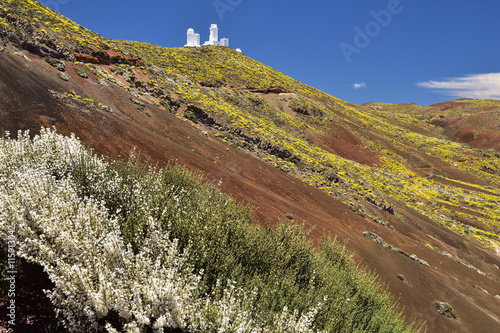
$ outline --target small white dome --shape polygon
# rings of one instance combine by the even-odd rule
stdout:
[[[234,50],[240,53],[242,53],[242,50],[240,48],[236,48],[238,49]]]
[[[188,29],[187,33],[190,34],[194,34],[194,29],[190,28],[191,29]]]

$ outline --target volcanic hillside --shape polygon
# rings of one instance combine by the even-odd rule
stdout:
[[[325,233],[344,239],[362,267],[375,272],[403,307],[408,322],[415,320],[430,332],[496,332],[500,326],[500,179],[499,117],[500,103],[480,100],[457,101],[425,107],[376,103],[360,106],[346,102],[304,84],[229,48],[212,46],[196,48],[166,48],[139,42],[106,39],[32,0],[0,1],[0,130],[3,135],[29,129],[33,135],[43,127],[54,127],[65,136],[73,133],[99,154],[124,159],[134,148],[152,164],[164,165],[173,162],[204,173],[206,179],[237,199],[256,208],[255,223],[295,220],[309,230],[309,236],[316,244]],[[449,318],[439,313],[435,301],[448,302],[456,310],[459,318]]]
[[[465,143],[475,148],[500,150],[500,102],[495,100],[462,99],[430,105],[426,107],[422,107],[414,104],[403,105],[382,103],[369,103],[364,105],[373,109],[380,110],[390,116],[394,116],[402,113],[409,114],[413,117],[422,121],[426,121],[436,126],[436,133],[441,134],[454,141]]]

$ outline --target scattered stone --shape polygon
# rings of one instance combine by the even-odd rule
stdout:
[[[389,205],[385,205],[381,208],[385,211],[392,215],[395,215],[395,211],[393,206]]]
[[[78,75],[83,78],[87,78],[89,77],[89,73],[85,70],[81,68],[75,67],[74,69],[77,75]]]
[[[17,55],[24,59],[26,63],[27,62],[31,62],[31,61],[24,53],[19,51],[20,52],[14,52],[13,55]]]
[[[287,218],[291,220],[293,220],[293,215],[289,213],[287,213],[285,214],[286,218]]]
[[[104,78],[98,77],[96,80],[97,83],[103,86],[107,87],[109,86],[106,82]]]
[[[134,104],[139,105],[144,107],[146,106],[145,103],[144,103],[141,101],[135,99],[131,99],[131,100]]]
[[[478,273],[479,274],[487,277],[486,273],[483,272],[478,269],[477,268],[462,261],[461,260],[454,257],[450,254],[446,252],[441,250],[437,247],[432,248],[437,252],[450,259],[461,264],[466,267]]]
[[[69,81],[69,80],[68,76],[65,73],[59,72],[57,74],[60,79],[64,81]]]
[[[382,210],[387,212],[392,215],[395,215],[395,212],[394,207],[389,204],[386,204],[374,198],[367,196],[364,200],[370,203]]]
[[[202,131],[201,134],[206,137],[208,137],[208,132],[206,131]]]
[[[449,318],[453,318],[456,319],[458,318],[458,314],[457,313],[449,303],[437,301],[435,303],[439,313]]]
[[[139,80],[141,81],[134,81],[134,84],[136,88],[141,89],[145,89],[146,87],[145,81],[143,80]]]
[[[363,207],[364,206],[362,206],[358,204],[354,205],[353,203],[349,203],[348,207],[349,209],[357,214],[362,217],[366,217],[365,211]]]
[[[377,217],[375,217],[374,216],[373,221],[381,225],[388,227],[389,229],[394,230],[394,227],[388,222],[386,222],[381,219]]]
[[[419,258],[414,254],[410,254],[412,255],[409,255],[409,259],[410,258],[415,261],[419,262],[421,264],[427,267],[431,267],[430,266],[426,261]]]
[[[138,91],[134,88],[131,88],[130,91],[131,95],[137,98],[141,98],[141,96]]]
[[[98,105],[100,109],[101,109],[107,112],[112,113],[113,111],[114,110],[110,107],[105,105],[102,105],[100,102]]]
[[[366,231],[362,233],[364,237],[372,240],[376,243],[381,245],[386,248],[391,250],[402,254],[423,265],[427,267],[431,267],[430,266],[426,261],[419,258],[414,254],[409,254],[402,250],[396,247],[394,247],[386,242],[378,235],[372,232]]]
[[[141,111],[144,111],[145,107],[146,109],[146,104],[136,99],[131,98],[131,100],[134,104],[138,105],[138,109]]]
[[[121,73],[121,75],[126,81],[131,83],[135,82],[135,73],[134,75],[133,71],[125,71]]]
[[[372,240],[376,243],[381,245],[386,248],[391,249],[393,249],[393,247],[382,239],[380,236],[372,232],[366,231],[362,233],[364,237]]]
[[[97,68],[96,70],[97,74],[95,75],[98,75],[107,80],[117,85],[118,85],[119,81],[115,79],[113,75],[104,70],[100,68]]]
[[[66,67],[64,62],[61,60],[54,58],[47,57],[49,58],[45,58],[45,61],[53,67],[62,72],[66,71]]]
[[[400,274],[398,274],[397,277],[402,281],[406,281],[406,279],[404,275]]]
[[[474,286],[474,288],[486,293],[487,294],[489,294],[489,292],[485,289],[479,286]]]

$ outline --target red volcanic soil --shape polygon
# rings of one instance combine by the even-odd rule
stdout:
[[[439,126],[443,128],[443,134],[449,138],[458,142],[466,143],[472,147],[483,149],[493,148],[500,153],[500,103],[496,106],[477,106],[466,100],[459,101],[450,101],[431,105],[425,108],[425,112],[434,114],[442,112],[441,117],[431,119],[431,124]],[[459,111],[457,116],[444,116],[449,112],[455,110],[468,110],[461,115]]]
[[[318,136],[315,142],[317,146],[324,150],[342,157],[349,159],[358,163],[371,166],[375,164],[379,164],[378,154],[363,148],[362,145],[362,141],[340,125],[332,124],[331,128],[331,132],[325,135]]]
[[[172,162],[182,164],[193,170],[204,172],[208,181],[221,184],[221,190],[256,208],[255,223],[285,219],[285,214],[291,214],[296,221],[304,222],[306,230],[313,228],[309,235],[315,243],[326,233],[349,241],[348,246],[363,267],[378,274],[404,308],[403,312],[409,321],[426,322],[424,326],[429,332],[498,332],[500,325],[500,300],[493,296],[500,293],[500,257],[482,248],[479,244],[465,239],[401,204],[393,202],[397,217],[374,206],[368,208],[368,213],[378,216],[394,226],[392,230],[354,213],[343,203],[263,162],[249,153],[236,149],[213,137],[201,135],[201,129],[149,104],[142,113],[131,101],[128,93],[117,87],[104,87],[95,83],[95,75],[83,80],[75,74],[71,63],[67,63],[68,83],[58,79],[56,70],[39,58],[33,58],[31,63],[8,52],[0,55],[0,131],[15,132],[28,129],[36,134],[42,126],[55,126],[60,134],[75,133],[87,147],[91,147],[98,153],[114,157],[127,156],[134,147],[152,163],[162,165]],[[334,135],[326,136],[319,145],[342,156],[368,164],[377,163],[377,156],[363,156],[357,147],[357,139],[337,128],[333,128]],[[51,96],[49,89],[62,92],[73,90],[78,94],[113,108],[113,113],[64,104]],[[381,236],[386,242],[428,262],[429,268],[403,255],[385,248],[362,236],[363,231],[372,231]],[[444,301],[450,303],[458,313],[458,319],[449,319],[439,314],[434,301]],[[486,273],[485,277],[429,248],[426,243],[439,248]],[[487,290],[489,295],[473,287],[479,286]],[[405,283],[397,278],[402,273],[406,278]]]
[[[479,126],[474,127],[464,121],[463,117],[449,117],[451,118],[441,119],[435,118],[431,120],[431,124],[443,127],[443,134],[455,141],[469,144],[470,146],[483,149],[492,148],[499,152],[500,152],[500,133],[485,131],[481,131]]]

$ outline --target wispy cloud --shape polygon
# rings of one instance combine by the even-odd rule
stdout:
[[[418,86],[431,89],[440,90],[444,90],[447,95],[462,98],[485,99],[500,99],[500,73],[487,73],[485,74],[478,74],[468,75],[464,77],[452,78],[446,81],[430,81],[417,83]]]
[[[355,89],[365,88],[366,86],[367,85],[363,82],[361,83],[354,83],[353,88],[354,86],[354,90]]]

